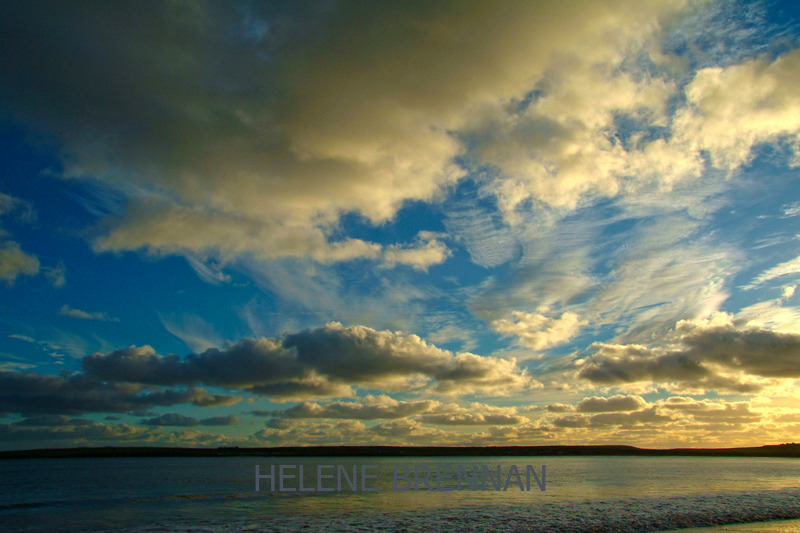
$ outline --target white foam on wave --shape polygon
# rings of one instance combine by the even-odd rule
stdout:
[[[246,531],[251,532],[281,532],[285,533],[351,531],[407,533],[445,530],[483,532],[494,531],[504,533],[520,532],[532,533],[557,531],[603,533],[607,532],[638,533],[716,525],[800,518],[800,489],[785,489],[776,491],[732,492],[664,497],[647,497],[612,499],[592,499],[541,503],[537,502],[527,505],[472,506],[444,509],[392,512],[344,513],[333,516],[296,516],[288,515],[202,523],[161,523],[129,530],[129,533],[161,531],[172,533],[193,533]]]

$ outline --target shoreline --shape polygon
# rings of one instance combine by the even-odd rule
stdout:
[[[119,447],[115,446],[58,448],[0,451],[0,459],[67,458],[111,457],[219,457],[242,456],[265,457],[419,457],[544,456],[678,456],[751,457],[800,458],[800,444],[791,443],[756,447],[726,448],[679,448],[663,449],[641,448],[623,445],[590,445],[510,446],[464,447],[450,446],[442,447],[426,446],[422,447],[408,446],[310,446],[242,448],[238,447],[196,448],[166,447]]]

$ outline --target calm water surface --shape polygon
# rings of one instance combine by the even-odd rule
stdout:
[[[0,460],[0,529],[7,531],[383,531],[594,531],[656,531],[721,524],[800,518],[800,461],[791,459],[692,457],[584,457],[300,458],[211,457],[205,458],[107,458]],[[446,472],[455,473],[458,465],[471,473],[474,466],[488,465],[494,474],[500,464],[504,483],[512,465],[517,465],[525,486],[525,465],[532,465],[538,475],[546,465],[545,491],[531,479],[531,491],[522,491],[513,479],[506,491],[488,490],[393,490],[393,466],[419,467],[421,472],[438,464],[451,465]],[[261,480],[262,492],[255,492],[255,464],[264,474],[273,464],[304,465],[305,487],[315,487],[317,465],[377,466],[366,486],[376,492],[269,492],[269,480]],[[455,488],[456,479],[441,482],[443,487]],[[323,486],[335,486],[335,479],[323,481]],[[287,480],[287,486],[297,486],[297,480]]]

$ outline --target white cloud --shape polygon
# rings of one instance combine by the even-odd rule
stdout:
[[[394,245],[388,247],[383,251],[384,264],[391,267],[397,264],[408,265],[415,269],[423,271],[427,271],[430,266],[442,263],[452,255],[450,251],[445,244],[436,239],[431,239],[424,244],[419,244],[417,247],[405,248]]]
[[[765,58],[752,59],[737,65],[709,68],[699,71],[692,82],[686,87],[687,107],[679,111],[675,121],[675,144],[696,151],[708,151],[713,164],[720,168],[731,170],[748,162],[752,155],[752,149],[757,143],[774,142],[785,136],[795,139],[800,131],[800,96],[796,89],[800,81],[800,50],[793,50],[772,61]]]
[[[542,350],[566,343],[576,336],[585,322],[574,312],[565,312],[559,317],[554,318],[541,313],[527,313],[519,311],[512,311],[510,318],[497,319],[491,323],[492,329],[502,334],[516,336],[520,344],[536,350]]]
[[[751,289],[763,283],[780,277],[792,275],[800,273],[800,256],[779,264],[766,270],[754,278],[751,283],[745,286],[744,289]]]

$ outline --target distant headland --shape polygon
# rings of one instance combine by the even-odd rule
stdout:
[[[228,447],[206,448],[156,447],[120,447],[114,446],[37,449],[5,451],[0,452],[0,459],[108,457],[217,457],[240,456],[267,457],[409,457],[468,456],[708,456],[731,457],[800,457],[800,444],[788,443],[777,445],[766,445],[758,447],[724,448],[688,448],[652,449],[621,445],[572,445],[463,447],[449,446],[303,446],[277,447]]]

